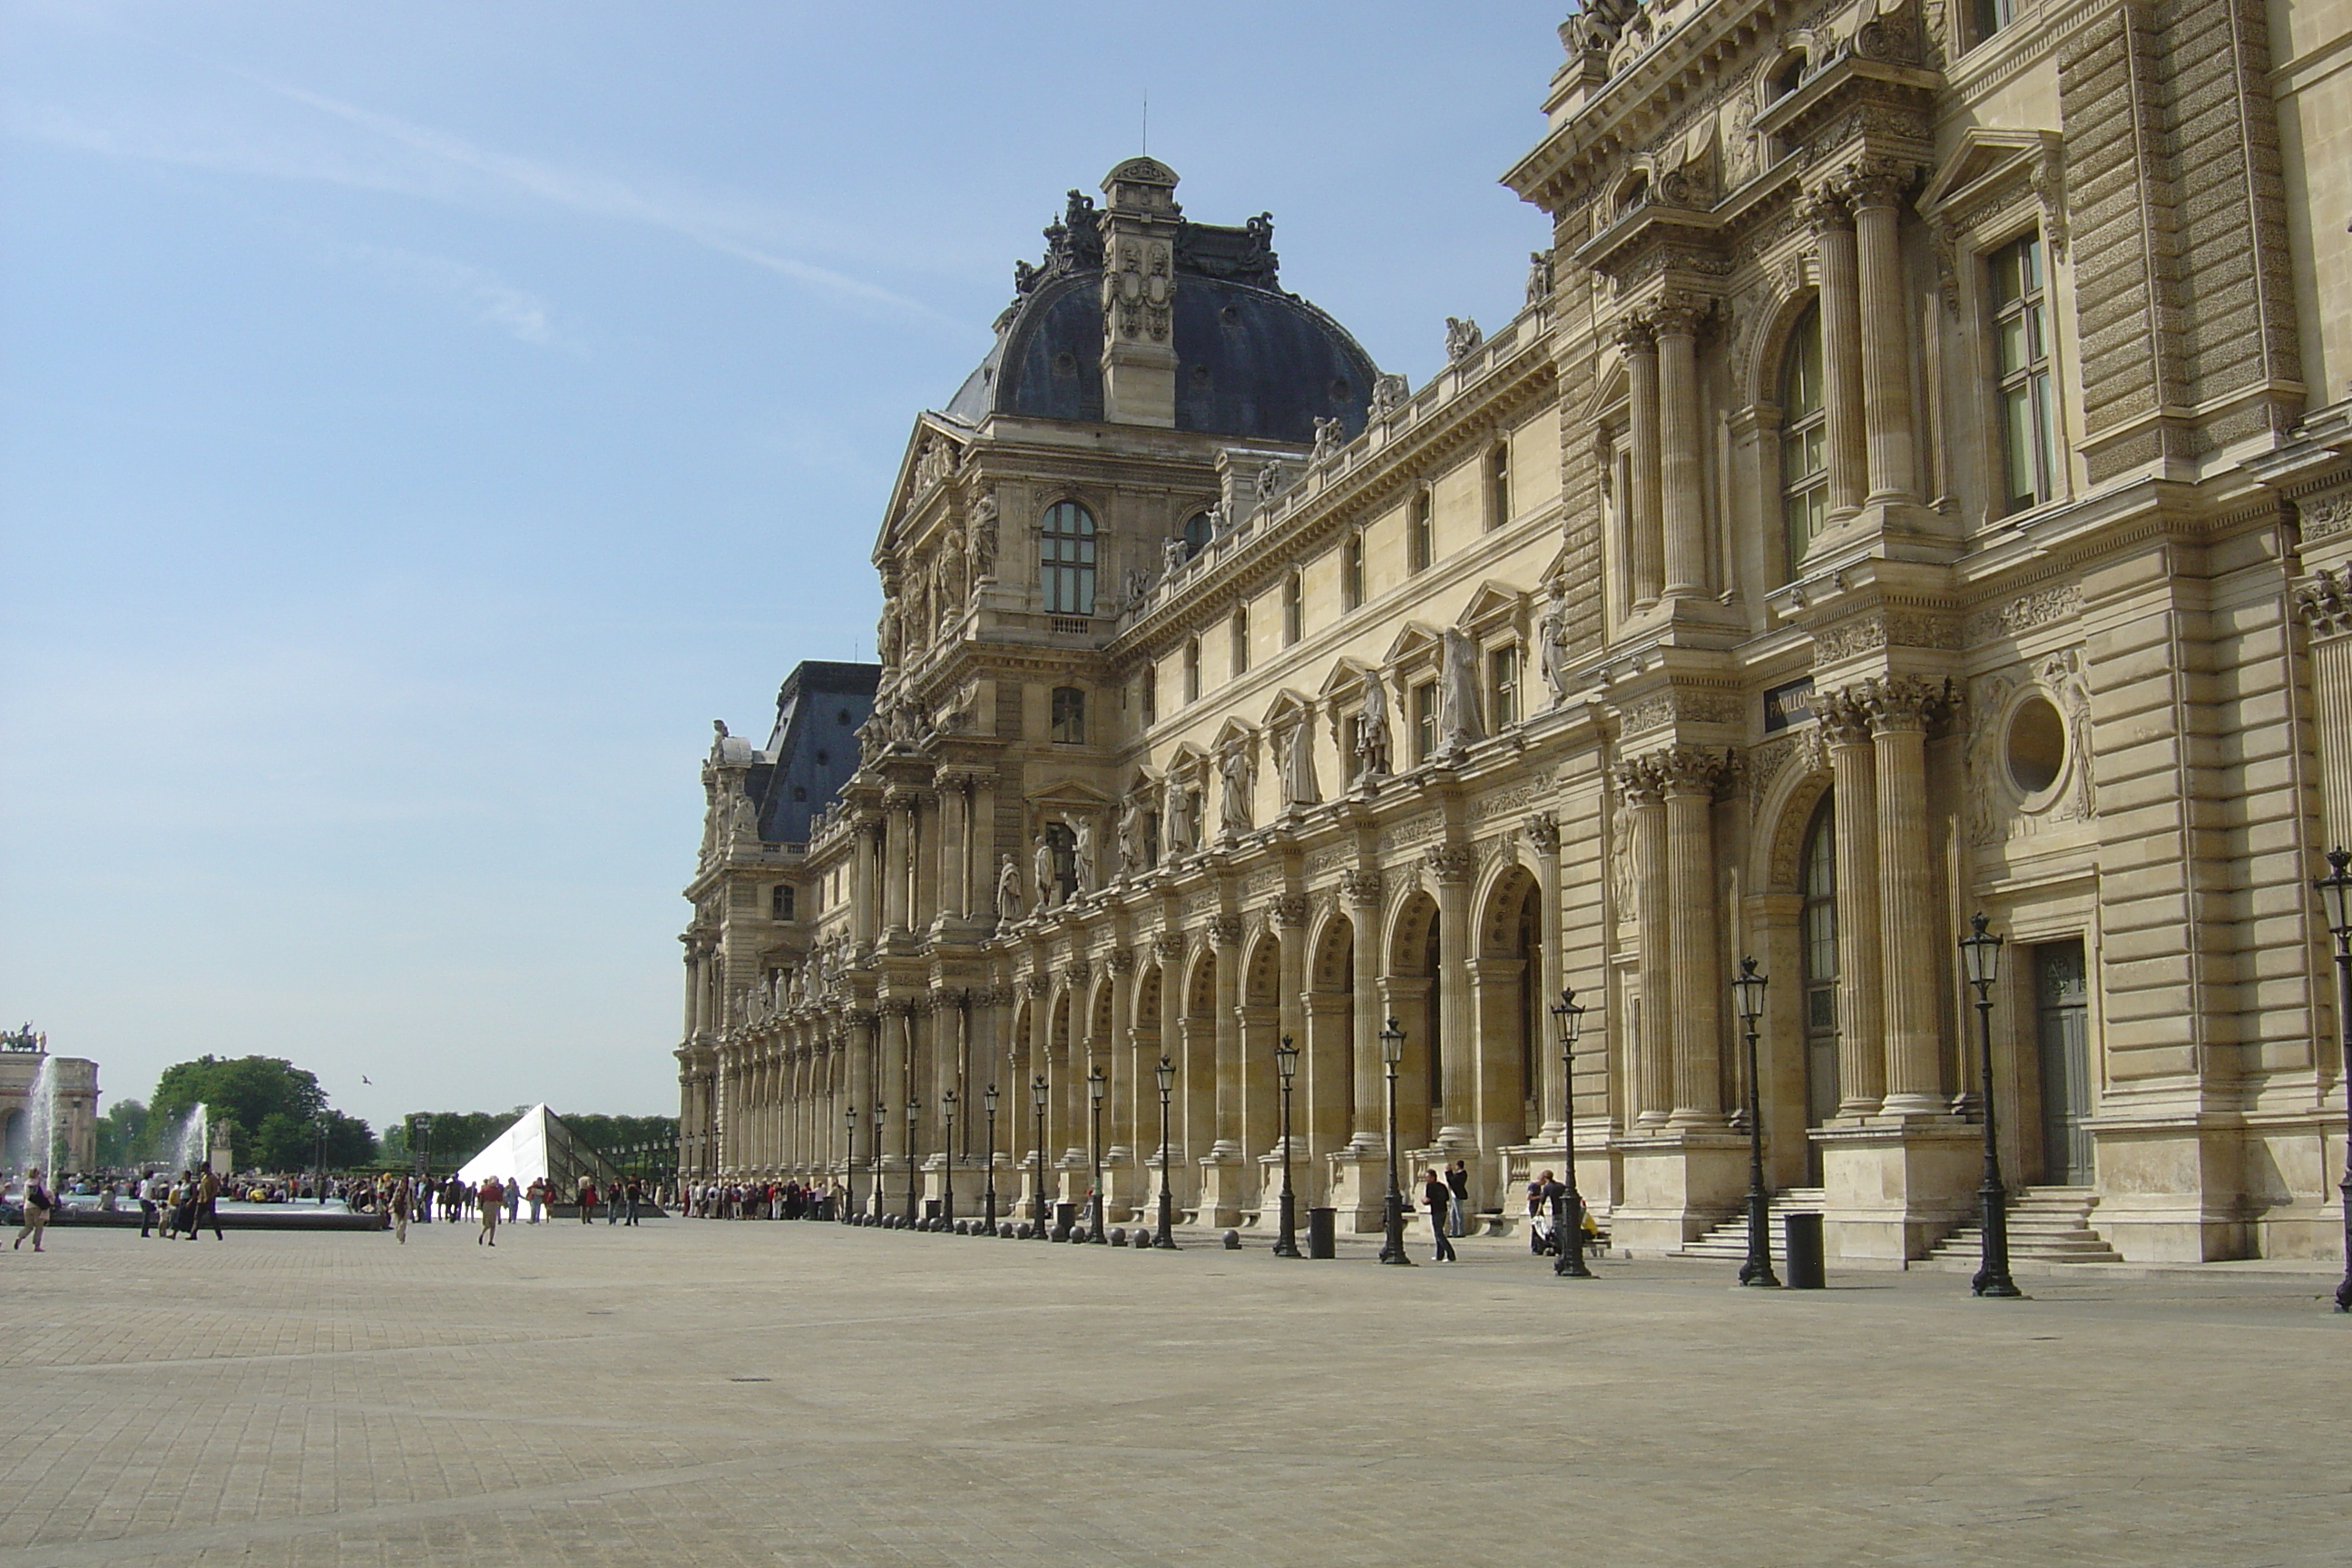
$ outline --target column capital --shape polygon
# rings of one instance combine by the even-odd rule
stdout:
[[[1813,702],[1824,739],[1832,746],[1868,745],[1871,736],[1871,716],[1864,702],[1862,687],[1832,689],[1816,694]]]
[[[1697,747],[1675,746],[1652,755],[1649,760],[1655,770],[1661,793],[1666,796],[1699,795],[1711,797],[1731,774],[1733,765],[1727,756]]]
[[[1717,308],[1717,301],[1707,296],[1685,290],[1671,290],[1653,304],[1646,312],[1653,330],[1658,338],[1679,336],[1695,338],[1705,322]]]
[[[1221,946],[1237,946],[1244,936],[1244,921],[1238,914],[1220,913],[1209,918],[1205,924],[1213,942]]]
[[[1282,929],[1299,929],[1306,925],[1309,912],[1309,900],[1304,893],[1292,892],[1280,895],[1270,900],[1267,906],[1269,921],[1276,927]]]
[[[1613,770],[1616,788],[1631,805],[1655,805],[1663,796],[1663,782],[1654,756],[1643,756],[1622,760]]]
[[[1155,956],[1164,962],[1181,959],[1187,949],[1188,940],[1181,930],[1169,929],[1159,931],[1152,937],[1152,949]]]
[[[1917,174],[1916,164],[1880,155],[1864,155],[1834,175],[1835,186],[1857,214],[1865,208],[1898,206]]]
[[[1441,845],[1425,851],[1423,858],[1425,866],[1441,886],[1466,883],[1476,870],[1477,856],[1474,847],[1459,845]]]
[[[1110,949],[1107,955],[1108,967],[1112,973],[1123,975],[1132,973],[1137,968],[1138,956],[1133,947],[1120,946]]]
[[[1549,858],[1559,855],[1560,841],[1560,829],[1556,815],[1550,812],[1532,813],[1523,820],[1523,828],[1531,845],[1538,855]]]
[[[1612,333],[1612,341],[1621,353],[1628,356],[1653,354],[1655,351],[1655,336],[1653,325],[1647,315],[1639,311],[1627,314],[1618,322]]]
[[[1359,907],[1377,907],[1384,896],[1384,879],[1380,869],[1350,867],[1342,870],[1340,882],[1343,897],[1352,905]]]
[[[1859,705],[1867,712],[1874,735],[1909,731],[1924,731],[1931,721],[1941,717],[1958,703],[1948,681],[1939,682],[1914,677],[1893,677],[1865,680],[1858,698]]]
[[[1804,193],[1794,204],[1799,216],[1817,235],[1825,231],[1851,229],[1853,223],[1852,210],[1844,195],[1832,184],[1825,184]]]
[[[2311,637],[2316,640],[2352,635],[2352,564],[2332,572],[2322,568],[2308,582],[2296,587],[2294,593],[2294,605],[2308,625]]]

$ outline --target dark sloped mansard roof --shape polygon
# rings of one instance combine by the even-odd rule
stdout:
[[[1181,430],[1241,438],[1311,443],[1317,417],[1338,418],[1349,438],[1363,429],[1377,368],[1345,329],[1315,306],[1276,287],[1270,219],[1261,217],[1244,229],[1185,223],[1179,248],[1171,339],[1178,357],[1176,425]],[[1102,268],[1092,203],[1074,191],[1067,220],[1046,230],[1051,246],[1044,268],[1017,269],[1020,297],[998,321],[996,345],[947,405],[948,416],[973,426],[993,414],[1086,422],[1102,420]]]

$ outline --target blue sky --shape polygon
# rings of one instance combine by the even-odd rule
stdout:
[[[943,403],[977,359],[1044,223],[1141,142],[1178,169],[1189,214],[1226,224],[1270,208],[1286,283],[1339,316],[1384,368],[1422,379],[1441,361],[1444,316],[1509,317],[1545,223],[1495,180],[1538,135],[1562,4],[960,5],[27,3],[0,2],[0,1016],[48,1028],[53,1049],[98,1058],[108,1095],[144,1097],[163,1065],[201,1052],[282,1054],[318,1072],[338,1105],[379,1123],[408,1109],[491,1109],[541,1099],[579,1110],[674,1112],[682,926],[710,719],[760,734],[792,662],[872,653],[872,531],[915,413]]]

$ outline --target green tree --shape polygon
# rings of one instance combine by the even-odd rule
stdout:
[[[116,1100],[97,1122],[97,1162],[102,1165],[127,1166],[137,1163],[150,1153],[146,1142],[153,1122],[147,1106],[137,1100],[124,1099]]]
[[[175,1126],[194,1105],[204,1103],[215,1126],[226,1122],[238,1137],[240,1155],[250,1142],[258,1163],[275,1164],[267,1158],[270,1139],[261,1131],[274,1115],[305,1126],[327,1108],[327,1097],[314,1075],[281,1058],[255,1056],[224,1059],[208,1055],[167,1068],[160,1079],[151,1108],[151,1117],[161,1125]]]

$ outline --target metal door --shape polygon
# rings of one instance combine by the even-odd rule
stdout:
[[[2032,950],[2037,1005],[2042,1110],[2042,1181],[2050,1184],[2087,1185],[2094,1182],[2094,1142],[2085,1123],[2093,1110],[2088,1034],[2088,988],[2084,943],[2079,939],[2039,945]]]

